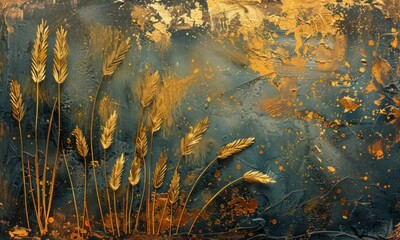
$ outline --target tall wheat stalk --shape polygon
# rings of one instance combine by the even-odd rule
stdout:
[[[127,53],[131,47],[131,41],[129,37],[124,41],[120,41],[119,44],[116,44],[114,49],[105,57],[103,61],[102,72],[102,76],[98,84],[96,92],[93,101],[91,116],[90,125],[90,146],[92,162],[96,161],[94,158],[93,135],[94,115],[96,107],[97,98],[103,81],[106,77],[111,77],[122,62],[124,60]],[[96,191],[98,191],[98,187],[95,182]],[[104,218],[103,221],[103,227],[105,230]],[[101,213],[102,215],[102,208],[100,208]],[[114,40],[117,41],[117,39]]]
[[[178,172],[176,170],[171,180],[170,186],[168,192],[168,198],[164,205],[158,229],[156,233],[156,236],[158,236],[160,232],[161,228],[164,218],[166,208],[168,203],[170,203],[171,207],[171,212],[170,233],[171,235],[172,214],[172,207],[174,203],[176,203],[179,197],[180,186],[179,182],[180,180],[180,176]]]
[[[77,125],[71,134],[74,135],[76,139],[76,147],[79,155],[83,158],[84,162],[84,195],[83,208],[83,212],[82,229],[84,229],[85,225],[85,214],[86,216],[88,210],[87,209],[87,163],[86,158],[89,150],[88,147],[86,140],[81,130]],[[89,226],[90,229],[90,223],[88,218]]]
[[[228,144],[220,148],[220,149],[217,156],[206,166],[196,179],[189,192],[187,196],[180,215],[179,218],[176,231],[176,234],[178,234],[180,225],[184,211],[185,210],[191,195],[192,194],[194,189],[198,182],[204,174],[211,166],[217,159],[226,159],[231,156],[242,151],[247,148],[251,146],[254,142],[254,138],[252,136],[251,138],[241,139],[239,139]]]
[[[105,126],[103,127],[103,131],[100,139],[101,145],[104,151],[104,160],[103,165],[104,179],[106,183],[107,181],[107,163],[106,156],[107,150],[111,145],[112,144],[116,129],[116,125],[118,116],[115,110],[109,117],[106,122]],[[108,189],[108,185],[106,184],[105,188],[106,188],[107,201],[108,205],[109,213],[111,220],[112,235],[113,233],[114,235],[114,229],[113,218],[110,200],[110,197]],[[100,203],[99,201],[99,208],[101,208]]]
[[[39,102],[39,85],[45,78],[45,69],[47,58],[47,51],[48,45],[47,41],[48,35],[48,27],[46,21],[42,20],[42,22],[38,25],[37,29],[36,36],[31,54],[32,55],[31,74],[36,87],[36,104],[35,125],[35,130],[34,128],[35,135],[35,171],[36,185],[37,203],[38,223],[41,235],[45,234],[42,223],[41,212],[42,214],[40,191],[40,184],[39,180],[40,176],[39,171],[39,155],[38,128]],[[43,211],[45,215],[45,205]]]
[[[53,166],[52,176],[50,188],[49,193],[49,202],[47,208],[47,212],[45,222],[45,230],[47,231],[48,218],[49,218],[52,203],[54,188],[58,160],[61,130],[61,85],[66,79],[68,75],[67,61],[69,50],[67,44],[67,31],[61,26],[56,33],[56,42],[54,50],[53,67],[53,75],[54,79],[57,83],[57,90],[58,96],[57,100],[58,106],[58,124],[57,145],[54,163]],[[43,191],[44,207],[45,205],[45,193],[46,195],[45,187],[46,185],[44,180]],[[44,179],[46,175],[46,165],[44,171]],[[49,127],[51,128],[51,124]]]
[[[155,234],[155,209],[157,193],[157,189],[159,189],[162,185],[165,179],[165,176],[167,168],[167,163],[168,157],[165,151],[165,149],[160,155],[154,171],[153,182],[154,192],[153,196],[152,213],[152,234]]]
[[[28,211],[27,194],[26,187],[25,168],[24,159],[23,136],[22,131],[21,122],[24,116],[25,110],[25,108],[22,97],[22,94],[20,90],[20,85],[16,80],[12,80],[10,84],[10,92],[9,92],[13,118],[18,122],[19,135],[20,145],[21,169],[22,177],[23,181],[24,203],[25,212],[26,218],[27,228],[30,229],[30,224]]]
[[[121,155],[116,161],[113,167],[112,173],[109,180],[110,187],[113,191],[114,209],[115,216],[116,220],[116,225],[118,237],[120,237],[120,233],[119,224],[116,206],[116,197],[115,192],[117,191],[121,184],[121,178],[124,166],[124,162],[125,162],[124,158],[124,154],[121,154]]]
[[[67,160],[65,154],[64,149],[63,148],[62,151],[64,161],[66,168],[70,183],[71,187],[71,190],[73,198],[75,211],[77,227],[78,234],[80,234],[80,230],[79,232],[80,227],[79,220],[79,216],[77,204],[74,188],[71,174],[69,169]]]
[[[128,234],[132,233],[131,232],[131,223],[132,209],[134,197],[134,188],[139,182],[141,173],[140,160],[136,157],[135,156],[132,162],[129,176],[128,181],[129,179],[129,184],[131,185],[132,189],[130,204],[128,214]],[[129,202],[128,200],[127,204]]]
[[[230,186],[242,180],[244,180],[247,182],[252,183],[271,184],[276,183],[276,181],[266,174],[256,171],[247,171],[243,176],[236,179],[226,185],[222,188],[207,201],[207,202],[196,216],[189,230],[188,235],[192,232],[193,228],[197,221],[200,216],[210,203],[221,193]]]

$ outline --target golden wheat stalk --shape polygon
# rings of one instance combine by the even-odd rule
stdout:
[[[243,175],[243,179],[248,182],[250,183],[254,183],[269,184],[276,183],[276,181],[268,175],[258,171],[248,171]]]
[[[56,35],[56,41],[54,50],[53,65],[53,74],[55,81],[59,84],[63,83],[66,79],[68,75],[67,66],[67,59],[69,52],[69,50],[67,44],[67,31],[62,27],[61,27],[57,30]]]
[[[31,53],[32,57],[32,61],[31,72],[32,78],[35,83],[39,83],[45,79],[45,69],[47,58],[47,53],[48,45],[47,41],[48,35],[48,30],[47,21],[42,20],[42,21],[38,26],[36,34],[36,38],[34,41],[33,48]]]
[[[198,123],[195,127],[190,129],[189,133],[186,134],[184,138],[181,139],[181,143],[180,152],[181,156],[185,156],[193,153],[194,149],[194,148],[200,141],[202,137],[202,136],[208,128],[209,124],[208,119],[206,116],[203,120]]]
[[[108,184],[105,185],[107,199],[109,214],[111,222],[112,235],[113,234],[114,236],[114,229],[113,216],[112,212],[110,196],[108,188]],[[108,150],[104,149],[104,157],[103,168],[104,182],[106,183],[108,182],[107,171],[107,151]]]
[[[37,200],[38,222],[39,228],[41,235],[47,234],[44,230],[41,215],[42,208],[41,205],[40,186],[39,177],[40,179],[39,170],[39,157],[38,126],[39,104],[39,83],[45,79],[45,69],[47,58],[47,51],[48,45],[47,41],[48,35],[48,27],[46,22],[43,19],[39,25],[38,24],[36,35],[31,53],[31,73],[32,79],[36,86],[36,102],[35,125],[35,130],[34,128],[35,136],[35,173],[37,190],[36,193]],[[43,210],[45,210],[45,206],[43,206]]]
[[[220,149],[218,153],[218,158],[221,159],[225,159],[233,155],[242,151],[250,146],[254,143],[254,139],[252,136],[251,138],[241,139],[239,139],[233,142],[229,143],[222,147]]]
[[[21,90],[20,92],[20,85],[17,80],[12,80],[10,84],[10,99],[12,111],[12,115],[14,119],[18,122],[21,122],[24,116],[25,107],[23,102]]]
[[[128,222],[128,232],[130,235],[131,229],[131,216],[133,203],[134,197],[134,187],[139,183],[141,174],[141,167],[140,160],[135,156],[132,162],[130,172],[128,179],[129,183],[132,187],[131,199],[128,213],[128,218],[127,216]]]
[[[249,137],[251,138],[239,139],[234,141],[220,148],[220,149],[217,155],[203,170],[197,177],[188,194],[187,195],[186,199],[181,212],[178,222],[176,230],[176,234],[178,234],[181,221],[183,216],[184,210],[185,210],[191,195],[193,192],[198,182],[205,173],[217,159],[225,159],[233,155],[242,151],[253,144],[254,142],[254,137]]]
[[[82,131],[81,130],[77,125],[71,134],[76,137],[76,147],[79,155],[83,158],[84,164],[84,193],[83,210],[82,229],[84,229],[85,223],[85,217],[87,209],[87,163],[86,158],[89,150],[88,147],[87,143]]]
[[[67,31],[61,26],[56,33],[56,42],[54,50],[53,65],[53,75],[54,79],[58,84],[58,95],[57,99],[58,107],[58,130],[57,145],[54,163],[53,166],[52,176],[49,194],[49,202],[47,208],[47,212],[45,222],[45,230],[47,231],[48,218],[49,218],[52,203],[54,188],[55,180],[57,169],[58,164],[57,164],[59,152],[61,129],[61,85],[66,79],[68,74],[67,61],[69,50],[67,44]],[[43,205],[46,206],[46,184],[43,184]],[[44,166],[43,175],[43,182],[46,183],[46,178],[47,162],[46,162]],[[49,128],[51,128],[51,124],[49,124]],[[45,159],[47,161],[47,156]],[[48,142],[45,143],[48,144]]]
[[[150,74],[144,79],[144,83],[142,85],[140,89],[140,94],[141,104],[142,108],[145,108],[150,105],[150,104],[153,100],[156,94],[159,87],[159,81],[160,77],[158,71],[154,72],[156,73]]]
[[[22,98],[22,94],[20,90],[20,85],[16,80],[12,80],[10,84],[10,94],[9,92],[12,111],[12,115],[14,118],[18,123],[19,130],[20,146],[21,166],[21,170],[23,182],[24,200],[24,205],[26,218],[27,228],[30,229],[30,224],[28,211],[27,194],[26,185],[25,172],[25,168],[23,152],[24,152],[22,135],[22,131],[21,122],[24,116],[24,108],[25,110],[24,104]]]
[[[104,59],[103,64],[103,76],[111,76],[122,62],[125,58],[127,52],[130,50],[131,46],[131,41],[129,37],[124,41],[121,41],[119,45]]]
[[[277,182],[276,181],[267,175],[258,171],[248,171],[242,176],[231,182],[227,184],[211,197],[199,212],[196,216],[189,230],[188,235],[192,232],[193,228],[197,221],[200,216],[210,203],[221,193],[226,189],[232,185],[242,180],[244,180],[250,183],[251,183],[272,184]]]
[[[100,141],[103,148],[105,150],[109,148],[113,141],[114,136],[116,129],[116,125],[118,116],[115,110],[110,116],[106,122],[105,127],[104,125],[103,130]]]
[[[125,162],[124,158],[124,154],[121,154],[121,155],[116,161],[113,167],[111,175],[109,181],[110,188],[113,190],[114,206],[114,210],[116,222],[116,225],[118,237],[120,237],[119,225],[117,212],[116,205],[116,199],[115,192],[117,191],[121,184],[121,178],[124,166],[124,162]]]
[[[166,169],[167,171],[167,163],[168,157],[165,151],[165,149],[160,155],[154,171],[153,180],[153,185],[154,189],[152,209],[152,233],[155,234],[155,208],[157,193],[157,189],[161,187],[165,179]]]

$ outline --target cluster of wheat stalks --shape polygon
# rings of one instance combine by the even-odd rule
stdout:
[[[25,174],[25,162],[23,154],[23,143],[21,123],[23,119],[25,110],[19,83],[13,79],[10,85],[10,97],[13,117],[18,123],[20,138],[21,162],[27,228],[31,228],[28,213],[28,199],[26,187],[26,178],[29,182],[29,189],[40,234],[47,235],[60,148],[64,160],[70,183],[74,204],[78,234],[84,237],[92,234],[92,225],[89,220],[89,214],[87,205],[88,157],[93,171],[93,179],[96,192],[98,206],[104,233],[121,236],[121,229],[126,234],[139,233],[140,215],[144,206],[146,234],[159,236],[164,219],[167,207],[170,209],[170,222],[169,235],[172,235],[172,220],[175,214],[173,210],[180,197],[180,170],[182,159],[192,154],[209,127],[209,121],[207,116],[196,125],[181,139],[179,155],[169,186],[165,203],[157,227],[155,219],[155,209],[157,192],[165,182],[168,158],[165,150],[161,152],[155,165],[154,171],[152,171],[153,141],[156,133],[161,129],[168,100],[165,93],[169,90],[161,84],[160,76],[158,72],[146,75],[140,87],[140,111],[133,158],[129,171],[128,183],[125,189],[124,204],[122,209],[118,209],[116,193],[121,187],[125,161],[123,152],[115,161],[110,176],[107,176],[107,151],[113,142],[117,124],[118,115],[116,111],[112,112],[101,129],[101,136],[99,141],[104,153],[102,164],[104,181],[108,183],[104,190],[107,203],[103,205],[97,183],[96,168],[100,166],[98,161],[95,162],[93,129],[97,99],[104,79],[110,78],[124,59],[131,46],[129,38],[122,40],[116,39],[117,44],[104,59],[101,79],[98,84],[93,101],[91,115],[89,145],[82,131],[77,125],[71,134],[75,137],[76,149],[84,164],[84,187],[82,212],[80,216],[73,185],[73,179],[69,169],[64,150],[60,145],[61,117],[60,119],[61,85],[67,78],[67,59],[68,55],[67,32],[62,27],[56,31],[56,42],[54,50],[53,76],[58,85],[58,93],[51,116],[49,125],[43,166],[43,170],[39,169],[40,161],[38,154],[38,125],[39,85],[46,77],[45,70],[47,58],[47,49],[48,27],[44,20],[38,25],[37,33],[32,52],[32,78],[36,87],[35,144],[35,176],[36,184],[33,184],[32,177],[29,170],[27,178]],[[255,142],[253,137],[236,140],[221,147],[215,158],[206,166],[196,179],[185,199],[184,205],[179,216],[176,230],[178,234],[184,211],[197,184],[206,171],[218,160],[225,160],[251,146]],[[194,226],[201,214],[216,197],[231,185],[241,180],[253,183],[271,184],[276,182],[270,176],[257,171],[249,171],[239,178],[227,184],[214,195],[194,218],[188,234],[192,232]],[[58,115],[58,124],[57,145],[49,191],[46,190],[46,174],[48,163],[49,144],[54,112],[57,107]],[[140,204],[136,212],[136,219],[133,226],[132,211],[134,199],[134,189],[140,182],[143,174]],[[111,229],[107,228],[104,218],[103,209],[107,209],[110,220]],[[41,172],[43,176],[42,185],[39,178]]]

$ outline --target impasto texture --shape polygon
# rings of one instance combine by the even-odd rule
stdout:
[[[396,0],[169,0],[0,0],[0,239],[320,239],[400,239],[400,87],[400,1]]]

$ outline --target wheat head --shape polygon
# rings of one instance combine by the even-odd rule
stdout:
[[[9,96],[10,94],[10,99],[12,111],[12,115],[15,120],[19,122],[21,122],[24,116],[24,112],[25,108],[22,97],[22,94],[20,90],[20,85],[17,80],[12,80],[10,84],[10,91]]]
[[[226,146],[221,147],[218,153],[218,158],[221,159],[225,159],[233,155],[242,151],[250,146],[254,143],[254,137],[250,137],[252,138],[240,139],[239,139],[225,145]]]
[[[116,129],[116,125],[118,116],[115,110],[110,116],[106,122],[105,126],[103,127],[103,131],[100,139],[103,149],[105,150],[109,148],[113,141],[114,136]]]
[[[155,189],[157,189],[161,187],[164,181],[167,168],[167,163],[168,157],[165,151],[163,151],[160,155],[154,171],[153,180],[153,185]]]
[[[189,155],[189,154],[193,153],[195,145],[199,143],[202,137],[202,136],[208,128],[209,124],[207,116],[193,128],[190,129],[189,133],[186,134],[184,138],[181,139],[181,146],[180,150],[181,156]]]
[[[149,117],[150,121],[149,126],[151,133],[154,133],[160,130],[163,120],[163,115],[161,106],[161,102],[160,98],[157,98],[156,102],[153,104]]]
[[[77,125],[71,134],[74,135],[76,139],[76,144],[77,150],[80,156],[84,158],[87,156],[88,152],[88,146],[85,138],[81,130]]]
[[[136,139],[136,145],[135,150],[137,157],[143,160],[146,157],[148,149],[148,142],[146,134],[147,129],[145,128],[147,127],[142,126],[139,130],[138,136]]]
[[[124,161],[125,163],[124,156],[124,155],[123,152],[119,158],[118,157],[113,167],[111,175],[109,179],[109,184],[112,190],[115,191],[120,187],[121,183],[121,178],[124,166]]]
[[[55,81],[59,84],[63,83],[66,79],[68,74],[67,69],[67,59],[69,52],[69,50],[67,44],[67,31],[62,27],[61,27],[57,30],[56,35],[56,42],[54,50],[53,65],[53,74]]]
[[[39,25],[38,25],[36,34],[36,38],[35,38],[31,55],[32,62],[31,71],[32,78],[35,83],[39,83],[45,79],[45,69],[47,58],[47,53],[48,45],[47,41],[48,35],[48,29],[47,22],[43,20],[42,21]]]
[[[243,176],[244,180],[251,183],[255,183],[270,184],[276,183],[276,181],[268,175],[258,171],[247,171]]]
[[[111,76],[115,71],[119,65],[124,59],[127,52],[130,50],[131,46],[131,41],[129,37],[124,41],[121,41],[119,45],[104,59],[103,64],[103,76]]]
[[[180,177],[178,172],[176,171],[175,171],[171,181],[168,193],[168,200],[170,204],[172,204],[176,203],[179,197],[180,185],[179,186]]]
[[[144,79],[144,82],[140,89],[141,103],[142,107],[144,108],[148,106],[153,100],[158,90],[159,86],[159,81],[160,77],[158,71],[154,72],[156,73],[150,74]]]
[[[136,157],[135,156],[132,162],[130,171],[128,179],[132,187],[138,184],[140,180],[141,170],[140,164],[140,160]]]

